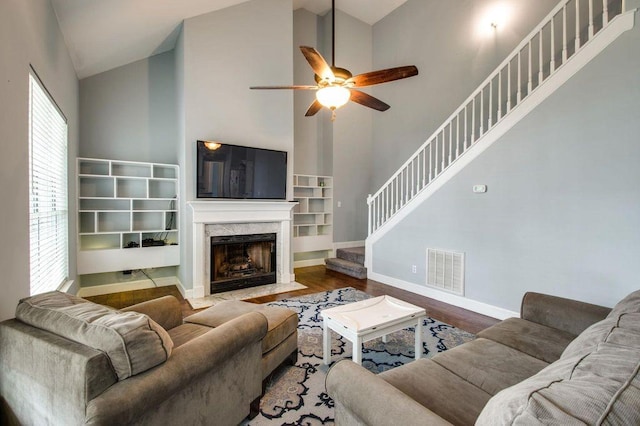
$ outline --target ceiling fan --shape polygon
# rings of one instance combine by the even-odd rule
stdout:
[[[351,72],[346,69],[335,66],[335,0],[332,0],[332,65],[330,66],[316,49],[306,46],[299,47],[315,74],[316,85],[270,86],[253,86],[249,89],[282,89],[305,90],[316,90],[316,97],[304,115],[308,117],[315,115],[324,106],[332,111],[332,120],[335,120],[335,110],[344,105],[350,100],[367,107],[380,111],[387,111],[391,107],[382,101],[368,94],[356,89],[415,76],[419,73],[415,65],[397,67],[370,72],[353,76]]]

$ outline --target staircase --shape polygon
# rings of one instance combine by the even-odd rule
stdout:
[[[367,279],[367,269],[364,265],[365,259],[365,247],[354,247],[352,248],[345,248],[337,249],[336,254],[337,258],[329,258],[325,259],[326,268],[344,274],[360,279]]]
[[[624,0],[562,0],[551,12],[515,49],[480,86],[433,134],[378,191],[367,199],[369,210],[369,235],[366,241],[367,251],[381,237],[524,117],[623,33],[633,27],[635,10],[627,11]],[[368,256],[366,266],[372,269],[371,260]]]

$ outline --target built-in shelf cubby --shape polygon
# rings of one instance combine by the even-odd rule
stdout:
[[[86,274],[179,265],[180,259],[178,243],[179,239],[178,222],[178,166],[174,165],[87,158],[77,158],[78,180],[78,274]]]
[[[298,203],[294,209],[293,234],[293,242],[294,252],[328,251],[333,249],[333,178],[329,176],[301,175],[294,174],[294,198]]]

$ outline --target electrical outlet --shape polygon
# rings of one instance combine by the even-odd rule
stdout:
[[[417,267],[416,265],[412,265],[411,269],[412,273],[415,273],[413,274],[417,273]]]

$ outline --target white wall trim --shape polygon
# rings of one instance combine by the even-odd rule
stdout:
[[[356,241],[338,242],[334,242],[333,245],[334,251],[338,249],[343,248],[360,247],[365,246],[365,241],[361,240],[360,241]]]
[[[153,288],[156,287],[150,279],[143,279],[122,283],[117,283],[86,287],[81,287],[76,294],[80,297],[88,297],[127,291]],[[184,297],[188,290],[185,290],[182,284],[176,276],[169,277],[153,278],[159,288],[160,287],[175,285]]]
[[[313,266],[324,265],[325,263],[325,259],[323,256],[322,258],[310,259],[306,260],[294,261],[294,268],[306,267]]]
[[[78,295],[77,294],[80,288],[78,282],[75,280],[68,280],[62,284],[58,289],[59,291],[74,295]]]
[[[473,144],[466,152],[453,162],[430,184],[412,199],[383,225],[367,238],[365,265],[369,271],[373,270],[373,260],[370,254],[374,243],[380,239],[432,195],[514,126],[586,65],[621,35],[634,27],[635,9],[615,17],[607,27],[599,31],[597,36],[585,43],[581,50],[572,56],[527,97],[512,109],[510,113],[497,123]]]
[[[372,272],[368,272],[368,278],[400,289],[431,298],[442,302],[501,320],[512,317],[520,317],[520,313],[477,301],[464,297],[445,292],[419,285],[395,278]]]

